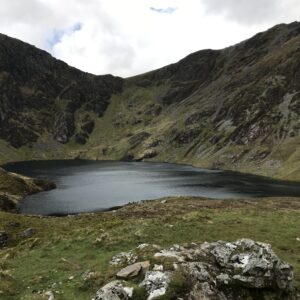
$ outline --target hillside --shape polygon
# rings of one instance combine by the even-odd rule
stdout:
[[[73,158],[101,159],[150,160],[184,163],[211,168],[231,169],[300,181],[300,22],[276,26],[237,45],[221,50],[203,50],[192,54],[176,63],[148,73],[126,79],[109,76],[96,76],[79,71],[53,58],[47,53],[20,41],[0,35],[0,162],[30,159]]]
[[[294,284],[299,295],[300,281],[300,247],[299,236],[300,198],[279,198],[231,200],[214,200],[199,198],[177,197],[130,204],[115,212],[85,214],[69,217],[45,217],[11,214],[0,212],[0,226],[8,235],[7,247],[0,249],[0,298],[6,300],[39,300],[50,299],[46,295],[46,291],[52,291],[58,300],[71,300],[75,299],[90,300],[102,286],[116,278],[115,276],[122,266],[109,264],[111,260],[121,252],[123,255],[142,244],[159,245],[165,247],[184,245],[222,240],[229,241],[247,237],[261,242],[270,243],[276,254],[294,266]],[[183,299],[202,299],[204,298],[185,298],[184,294],[191,288],[182,277],[174,277],[166,295],[157,299],[170,300],[182,295]],[[277,291],[276,297],[272,293],[263,298],[266,293],[273,291],[260,288],[256,293],[254,288],[248,290],[247,296],[225,299],[271,299],[291,299]],[[152,264],[170,263],[166,270],[170,270],[173,264],[172,260],[155,260],[146,252],[146,260],[150,259]],[[145,294],[140,293],[129,299],[146,300]],[[258,271],[267,264],[264,260]],[[210,295],[206,299],[218,299]],[[239,286],[234,290],[239,291],[243,288]],[[137,283],[140,278],[133,278]]]

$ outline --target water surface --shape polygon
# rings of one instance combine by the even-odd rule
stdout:
[[[278,196],[300,196],[300,184],[274,180],[264,177],[225,171],[199,169],[190,166],[162,163],[95,161],[88,161],[75,160],[71,161],[34,161],[17,163],[5,166],[7,170],[29,176],[52,180],[57,184],[57,189],[40,193],[26,197],[21,207],[22,214],[60,215],[102,210],[106,210],[112,207],[123,205],[129,202],[171,196],[187,195],[192,196],[200,196],[212,198],[228,198]]]

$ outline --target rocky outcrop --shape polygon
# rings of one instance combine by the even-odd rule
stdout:
[[[144,288],[148,296],[148,300],[154,299],[159,297],[165,295],[169,284],[171,280],[171,272],[153,271],[148,271],[145,275],[145,276],[144,280],[140,283],[140,287]]]
[[[63,113],[58,113],[55,117],[53,129],[54,133],[54,138],[59,142],[64,144],[68,142],[70,137],[72,136],[75,130],[74,117],[72,113],[68,113],[62,112]]]
[[[136,262],[118,272],[127,276],[120,276],[128,280],[139,275],[140,280],[139,287],[145,290],[147,300],[158,298],[169,293],[174,279],[179,276],[184,282],[184,289],[170,291],[180,299],[226,300],[247,299],[280,299],[289,300],[296,299],[293,283],[293,269],[291,265],[283,261],[275,254],[270,245],[248,239],[243,239],[232,242],[219,241],[210,243],[206,242],[200,245],[193,243],[184,246],[176,245],[168,249],[163,249],[155,245],[144,244],[129,252],[120,254],[112,258],[111,264],[120,266],[130,262]],[[95,299],[128,299],[135,295],[134,283],[129,281],[125,282],[113,281],[99,290]],[[134,261],[140,261],[146,257],[151,257],[151,265],[147,265],[148,271],[144,272],[142,278],[140,272],[142,263]]]
[[[0,169],[0,210],[4,211],[17,212],[20,203],[25,196],[43,191],[50,190],[56,188],[55,183],[46,180],[40,179],[31,178],[13,173],[10,173],[1,168]]]
[[[91,300],[119,300],[117,299],[127,300],[131,298],[133,292],[133,288],[127,285],[126,282],[118,281],[114,281],[109,283],[103,287],[97,292],[96,297]]]

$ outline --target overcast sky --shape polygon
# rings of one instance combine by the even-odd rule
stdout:
[[[145,72],[177,61],[192,52],[206,48],[217,49],[232,45],[272,26],[279,23],[287,23],[297,20],[300,16],[300,0],[0,0],[0,32],[20,39],[46,50],[56,57],[82,70],[97,74],[105,74],[109,73],[125,77]]]

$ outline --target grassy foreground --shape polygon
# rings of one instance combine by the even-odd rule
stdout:
[[[4,230],[10,235],[9,246],[0,250],[0,299],[49,299],[42,293],[50,290],[55,293],[55,299],[91,299],[102,285],[113,278],[118,268],[110,266],[108,262],[114,254],[132,249],[142,243],[151,243],[167,246],[177,243],[213,241],[221,239],[231,241],[245,237],[264,242],[271,243],[276,253],[295,267],[295,284],[300,290],[300,241],[296,240],[300,237],[300,198],[274,198],[235,200],[214,200],[185,197],[163,199],[128,205],[115,212],[111,212],[64,217],[43,217],[19,215],[0,212],[0,230]],[[33,237],[23,238],[20,233],[31,227],[34,231]],[[84,279],[85,271],[94,271],[93,275],[89,279]]]

